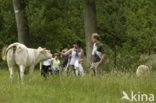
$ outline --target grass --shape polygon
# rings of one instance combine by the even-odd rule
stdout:
[[[131,103],[126,100],[122,101],[121,102],[122,92],[122,91],[126,91],[128,93],[132,92],[130,91],[145,93],[149,94],[150,93],[156,95],[156,82],[155,73],[151,74],[150,77],[146,78],[138,78],[132,73],[120,73],[116,74],[112,73],[105,73],[104,76],[100,77],[94,77],[87,75],[83,77],[79,77],[69,76],[71,77],[63,76],[59,77],[55,76],[50,76],[48,80],[44,80],[40,75],[40,72],[36,70],[33,74],[30,82],[26,76],[25,80],[25,84],[23,85],[22,86],[19,82],[18,84],[18,78],[16,74],[13,83],[10,82],[9,73],[7,70],[0,70],[0,103]]]

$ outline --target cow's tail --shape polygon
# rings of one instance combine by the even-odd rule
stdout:
[[[8,59],[6,58],[7,56],[8,51],[12,49],[13,51],[13,53],[14,55],[17,48],[18,43],[17,45],[16,43],[14,44],[13,44],[8,47],[6,46],[2,48],[2,53],[1,54],[2,60],[6,61]]]
[[[2,60],[6,61],[6,54],[7,46],[6,46],[2,48],[2,50],[1,54]]]

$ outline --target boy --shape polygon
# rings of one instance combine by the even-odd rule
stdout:
[[[42,74],[44,78],[47,79],[47,78],[49,71],[50,67],[51,69],[51,60],[53,59],[49,59],[47,60],[46,60],[42,62],[40,62],[40,66],[41,76]],[[50,51],[49,50],[49,52],[50,52]]]

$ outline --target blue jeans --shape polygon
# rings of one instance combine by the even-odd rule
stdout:
[[[59,66],[54,66],[52,67],[53,71],[59,71]]]
[[[52,68],[54,72],[58,74],[58,77],[60,75],[60,71],[59,66],[53,66]]]

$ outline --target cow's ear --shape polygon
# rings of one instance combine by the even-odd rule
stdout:
[[[38,49],[42,49],[42,47],[38,47]]]
[[[42,48],[41,53],[46,53],[46,51],[47,50],[43,49]]]

